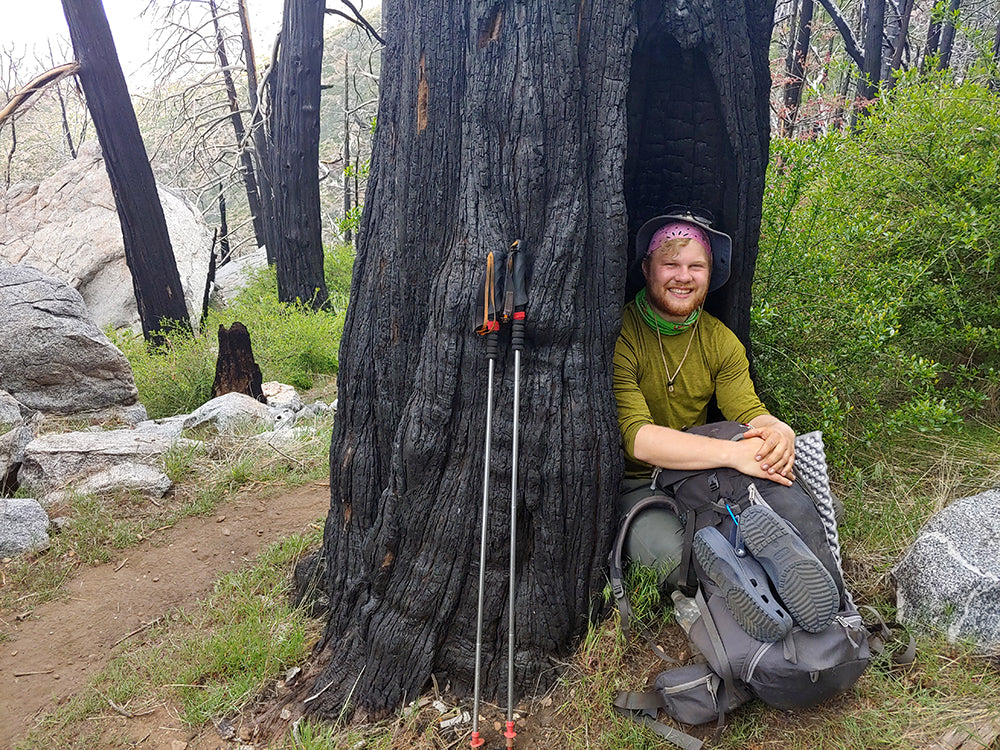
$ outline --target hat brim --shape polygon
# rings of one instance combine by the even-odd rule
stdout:
[[[656,231],[666,224],[675,221],[681,221],[696,225],[705,231],[708,235],[711,246],[712,266],[711,278],[708,291],[713,292],[720,288],[729,280],[731,263],[732,247],[732,240],[727,234],[714,230],[710,226],[688,214],[668,214],[655,217],[644,223],[636,235],[635,254],[636,260],[640,262],[644,259],[651,240]]]

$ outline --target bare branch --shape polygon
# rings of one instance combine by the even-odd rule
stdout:
[[[818,0],[830,16],[844,41],[845,45],[845,50],[860,70],[864,70],[864,57],[855,38],[848,22],[834,0]]]
[[[378,41],[380,44],[385,45],[384,39],[380,36],[378,32],[354,5],[348,0],[341,0],[341,2],[351,10],[353,15],[349,15],[339,10],[328,8],[324,11],[328,14],[340,16],[365,30],[368,35]]]
[[[75,74],[79,69],[79,63],[75,62],[66,63],[46,71],[39,75],[13,96],[0,113],[0,126],[23,104],[31,98],[31,96],[48,86],[59,81],[66,76]]]

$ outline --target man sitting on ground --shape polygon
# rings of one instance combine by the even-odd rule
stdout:
[[[795,434],[789,426],[767,412],[750,379],[748,359],[741,341],[720,321],[702,309],[705,297],[728,281],[731,241],[727,235],[711,229],[707,222],[685,211],[657,217],[645,223],[637,235],[636,248],[646,285],[624,309],[621,333],[615,348],[613,384],[626,459],[626,474],[618,510],[623,513],[654,492],[649,486],[652,466],[686,470],[729,467],[749,475],[787,485],[792,484]],[[683,528],[676,516],[666,510],[653,509],[643,512],[643,523],[634,524],[625,549],[631,559],[647,565],[671,561],[663,572],[668,574],[679,563],[683,542]],[[751,426],[741,441],[733,442],[687,433],[682,430],[706,423],[709,400],[714,396],[724,418]]]

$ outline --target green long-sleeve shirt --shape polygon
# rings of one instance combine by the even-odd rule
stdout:
[[[671,336],[662,335],[663,356],[656,332],[642,320],[635,304],[633,300],[624,307],[621,333],[617,341],[614,356],[613,388],[617,399],[619,424],[626,456],[626,477],[648,476],[651,466],[634,458],[635,435],[644,424],[655,424],[680,430],[706,423],[708,403],[714,394],[725,419],[745,423],[768,411],[757,396],[749,372],[749,366],[744,347],[737,337],[718,319],[703,311],[694,331]],[[663,357],[671,374],[676,372],[690,339],[691,348],[674,382],[674,392],[668,393]]]

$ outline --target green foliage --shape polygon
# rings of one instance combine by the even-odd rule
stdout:
[[[349,230],[356,234],[360,226],[360,222],[363,209],[363,205],[359,204],[354,206],[342,217],[335,220],[336,227],[339,234],[344,234]]]
[[[303,389],[313,387],[317,376],[335,374],[337,370],[339,345],[350,288],[350,281],[354,255],[349,245],[338,245],[327,249],[324,260],[331,301],[330,309],[316,311],[301,303],[285,304],[278,301],[274,268],[262,269],[223,311],[210,310],[200,333],[192,333],[180,327],[168,330],[163,345],[151,347],[140,337],[125,331],[112,331],[109,336],[128,359],[133,370],[140,399],[152,419],[191,412],[210,398],[217,355],[217,331],[220,324],[229,327],[236,321],[243,323],[250,332],[255,359],[261,368],[264,380],[276,380]]]
[[[891,96],[878,102],[855,134],[836,133],[812,142],[774,141],[767,182],[752,327],[755,356],[765,398],[799,430],[821,429],[836,461],[844,461],[848,443],[874,445],[915,430],[927,433],[947,432],[969,417],[983,416],[1000,384],[1000,310],[996,303],[1000,280],[997,269],[1000,237],[1000,99],[986,87],[970,80],[955,85],[942,73],[919,82],[902,79]]]
[[[164,344],[152,347],[140,336],[125,330],[109,332],[109,337],[128,359],[132,369],[141,402],[145,407],[150,418],[158,418],[192,411],[210,398],[215,366],[215,355],[205,338],[193,334],[182,326],[167,329]]]

